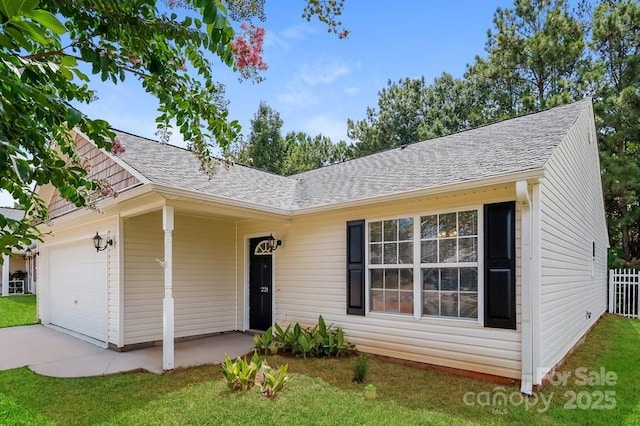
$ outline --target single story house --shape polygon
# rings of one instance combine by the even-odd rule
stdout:
[[[48,185],[38,189],[50,208],[52,222],[41,226],[48,233],[39,248],[38,312],[42,323],[54,325],[119,351],[162,342],[164,369],[172,369],[174,339],[231,331],[264,330],[276,322],[314,324],[319,314],[342,329],[360,351],[519,380],[524,393],[531,393],[588,331],[606,310],[607,235],[592,101],[585,100],[460,133],[421,142],[288,177],[279,176],[238,165],[220,168],[211,179],[201,171],[200,163],[190,151],[120,131],[115,132],[126,152],[116,156],[99,149],[80,132],[74,132],[80,154],[88,159],[93,177],[107,179],[120,195],[100,200],[96,209],[76,209]]]
[[[30,247],[21,247],[18,249],[14,249],[10,255],[3,255],[1,263],[0,286],[0,296],[5,296],[31,293],[35,293],[35,277],[33,273],[35,264],[33,260],[35,254]],[[15,220],[20,220],[24,217],[25,211],[20,209],[7,207],[0,207],[0,215],[7,218]]]

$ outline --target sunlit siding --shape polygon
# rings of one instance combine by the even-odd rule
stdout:
[[[181,337],[234,330],[236,310],[235,263],[235,223],[212,220],[176,214],[173,236],[173,294],[175,302],[175,337]],[[124,253],[124,317],[125,330],[124,345],[129,344],[162,340],[162,300],[164,296],[164,271],[157,260],[164,260],[164,233],[162,229],[162,216],[160,212],[124,219],[125,248]]]
[[[119,339],[120,325],[120,293],[121,289],[120,282],[120,255],[119,247],[120,241],[114,238],[117,234],[117,220],[115,217],[109,234],[115,239],[114,247],[108,249],[107,257],[108,279],[108,289],[107,293],[108,301],[108,342],[117,345]]]
[[[275,252],[275,309],[274,320],[282,324],[299,321],[304,324],[314,324],[320,314],[328,321],[344,328],[348,339],[361,350],[377,354],[514,378],[520,378],[521,348],[520,326],[521,322],[520,292],[520,214],[517,215],[517,330],[490,329],[472,321],[431,318],[417,318],[395,314],[369,313],[365,317],[346,315],[346,221],[361,219],[373,220],[472,207],[480,207],[486,203],[514,200],[514,186],[508,185],[389,203],[376,204],[371,206],[296,217],[287,225],[263,222],[245,222],[239,224],[238,233],[239,259],[243,259],[238,266],[239,281],[245,286],[246,252],[249,236],[267,235],[274,230],[284,245]],[[242,295],[243,307],[247,300]],[[247,320],[241,316],[238,321]]]
[[[107,285],[107,299],[106,325],[108,343],[117,344],[119,336],[119,320],[120,306],[118,298],[120,285],[119,281],[120,265],[118,253],[118,246],[119,242],[115,237],[117,233],[117,216],[104,217],[100,212],[90,212],[81,222],[81,226],[74,226],[74,223],[61,225],[54,222],[52,227],[45,234],[42,242],[38,244],[37,272],[38,282],[37,289],[39,317],[45,324],[49,322],[48,310],[49,308],[50,286],[56,284],[51,281],[49,266],[49,249],[58,245],[83,244],[88,252],[94,251],[92,238],[97,231],[106,241],[107,235],[114,240],[114,246],[108,247],[106,255]],[[73,263],[73,258],[68,261]]]
[[[576,124],[553,154],[546,166],[546,178],[541,181],[541,247],[542,255],[540,344],[542,375],[560,361],[571,347],[575,345],[606,309],[606,278],[608,238],[605,223],[597,143],[593,132],[593,111],[589,108],[584,111]],[[592,258],[592,242],[596,244],[596,259]]]

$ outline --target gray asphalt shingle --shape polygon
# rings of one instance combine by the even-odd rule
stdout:
[[[212,178],[200,169],[200,163],[197,157],[191,152],[185,149],[166,144],[166,146],[155,141],[115,130],[118,137],[126,151],[118,156],[152,182],[175,187],[198,191],[203,193],[257,204],[262,206],[288,209],[291,204],[295,182],[288,178],[238,165],[230,167],[220,166]]]
[[[444,185],[542,168],[560,142],[591,103],[589,99],[479,128],[421,142],[287,177],[279,176],[238,165],[228,168],[221,167],[210,180],[200,169],[198,159],[187,150],[118,131],[118,137],[127,151],[119,156],[152,182],[193,190],[268,207],[290,210],[324,206],[435,187]]]

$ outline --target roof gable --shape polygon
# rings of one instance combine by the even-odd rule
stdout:
[[[96,145],[79,132],[74,132],[74,138],[76,142],[78,155],[82,158],[86,159],[89,165],[88,177],[92,179],[102,180],[109,183],[115,192],[118,193],[141,183],[140,179],[103,150],[99,149]],[[57,189],[55,189],[48,204],[49,216],[53,218],[61,215],[75,209],[75,205],[61,196]]]

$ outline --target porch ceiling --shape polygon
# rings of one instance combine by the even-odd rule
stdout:
[[[232,222],[252,219],[269,220],[289,220],[289,215],[285,212],[270,212],[243,206],[228,205],[218,200],[199,199],[197,193],[187,193],[183,194],[169,189],[165,191],[161,188],[146,185],[131,192],[127,191],[117,198],[115,203],[109,207],[103,207],[103,210],[117,211],[121,217],[132,217],[154,212],[161,211],[163,206],[171,206],[175,209],[174,213]]]

